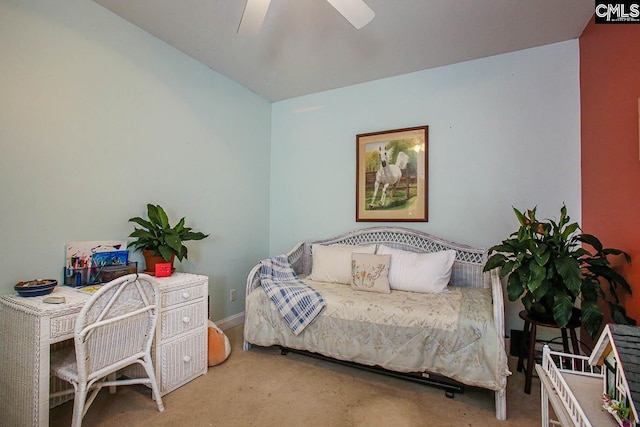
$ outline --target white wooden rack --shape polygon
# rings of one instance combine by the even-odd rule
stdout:
[[[584,427],[595,427],[618,426],[615,420],[602,406],[603,374],[598,366],[590,366],[587,356],[552,351],[546,344],[543,349],[542,365],[536,365],[536,370],[541,381],[542,426],[546,427],[553,425]],[[549,408],[550,403],[557,419],[551,419]]]

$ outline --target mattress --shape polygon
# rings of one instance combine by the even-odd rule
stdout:
[[[401,372],[428,372],[443,375],[464,384],[500,391],[506,387],[507,357],[499,342],[494,323],[490,289],[449,287],[446,293],[439,294],[393,291],[389,294],[354,291],[349,285],[302,280],[320,292],[326,301],[326,308],[303,332],[296,336],[282,319],[275,306],[260,286],[247,295],[244,333],[246,342],[261,346],[279,345],[294,349],[310,351],[334,358]]]

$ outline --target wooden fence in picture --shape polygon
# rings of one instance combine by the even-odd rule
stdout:
[[[415,175],[411,176],[405,176],[406,171],[403,171],[403,175],[400,180],[397,186],[396,191],[405,191],[407,200],[410,196],[410,189],[417,188],[417,178]],[[373,191],[376,179],[376,175],[377,171],[367,171],[365,174],[365,190],[369,190]],[[379,191],[383,190],[380,186]],[[389,189],[392,187],[390,185]]]

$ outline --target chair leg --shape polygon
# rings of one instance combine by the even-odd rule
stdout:
[[[153,399],[156,401],[159,411],[162,412],[164,411],[164,407],[159,391],[154,371],[152,362],[150,358],[145,355],[143,359],[144,361],[143,366],[151,383]]]
[[[116,380],[116,372],[113,372],[107,376],[107,381],[108,381],[112,382]],[[109,393],[111,394],[115,394],[116,392],[116,387],[115,385],[113,386],[109,386]]]
[[[89,407],[93,402],[102,388],[102,383],[104,382],[104,378],[103,378],[87,388],[85,395],[89,397],[85,397],[85,404],[84,415],[87,411]]]
[[[74,398],[74,403],[71,427],[81,427],[82,421],[85,411],[85,403],[87,392],[87,384],[78,384],[76,390]]]

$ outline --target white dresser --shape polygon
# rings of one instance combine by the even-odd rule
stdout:
[[[207,372],[207,330],[208,324],[207,313],[208,280],[206,276],[182,273],[174,273],[172,276],[158,279],[161,295],[161,307],[154,345],[155,354],[154,359],[157,379],[161,395],[166,394],[190,381],[196,377]]]
[[[16,295],[5,295],[0,297],[0,402],[0,426],[49,426],[49,395],[50,385],[49,364],[50,346],[73,338],[75,318],[90,295],[66,286],[58,286],[52,295],[65,297],[66,304],[43,304],[44,297],[23,298]],[[194,274],[176,273],[169,277],[157,279],[161,293],[161,307],[153,350],[153,356],[160,393],[164,395],[207,372],[207,311],[208,277]],[[57,390],[58,384],[53,383],[52,388]]]

